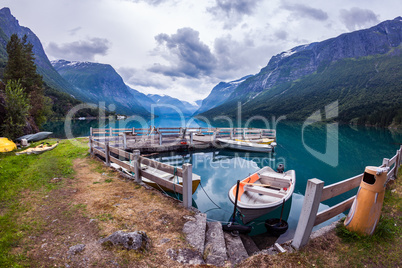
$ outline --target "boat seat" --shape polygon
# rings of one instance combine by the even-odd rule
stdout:
[[[253,192],[255,193],[272,196],[273,197],[282,198],[285,196],[286,192],[281,192],[278,190],[267,188],[255,185],[245,185],[244,188],[245,191]]]
[[[260,174],[260,180],[262,184],[269,184],[275,187],[282,188],[286,187],[286,188],[290,187],[291,184],[290,179],[291,179],[290,176],[282,174],[270,172],[271,173],[264,173]]]

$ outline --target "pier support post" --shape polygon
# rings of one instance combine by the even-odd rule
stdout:
[[[142,180],[140,172],[141,172],[140,155],[140,151],[138,150],[134,150],[133,155],[134,172],[135,174],[135,182],[140,183]]]
[[[245,135],[246,131],[244,128],[242,134],[242,139],[245,140],[246,138],[246,133]]]
[[[105,144],[105,157],[106,165],[110,167],[110,148],[109,141],[106,141]]]
[[[163,133],[159,132],[159,145],[162,145],[162,134]]]
[[[234,130],[232,127],[230,130],[230,139],[233,139],[234,135]]]
[[[190,144],[193,144],[193,134],[195,133],[191,132],[190,133]]]
[[[186,208],[190,208],[192,205],[192,165],[187,163],[186,163],[182,165],[183,173],[183,206]]]
[[[301,213],[296,230],[292,244],[292,246],[298,249],[302,247],[307,244],[313,228],[321,199],[324,182],[318,179],[310,179],[307,183],[305,195]]]

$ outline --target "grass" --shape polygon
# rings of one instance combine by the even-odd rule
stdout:
[[[401,211],[402,198],[400,194],[402,187],[401,178],[402,180],[401,172],[399,172],[399,179],[387,188],[385,195],[381,218],[375,231],[372,236],[359,235],[346,229],[343,224],[339,224],[336,229],[336,232],[346,247],[342,248],[338,252],[341,260],[348,261],[349,265],[355,267],[364,267],[364,265],[374,266],[391,267],[401,262],[401,250],[395,250],[400,246],[402,241],[401,237],[402,233],[402,209]]]
[[[88,153],[86,148],[74,146],[67,141],[61,141],[59,145],[53,150],[39,155],[15,155],[15,152],[0,154],[0,267],[20,267],[21,261],[25,261],[27,257],[23,254],[11,254],[12,250],[18,246],[21,238],[35,230],[40,229],[42,223],[37,220],[30,221],[21,216],[31,209],[34,204],[23,199],[32,194],[44,195],[55,188],[60,187],[60,183],[51,183],[52,179],[61,177],[72,178],[74,174],[72,167],[72,163],[73,159],[85,157]],[[45,142],[54,143],[52,139]],[[33,147],[40,143],[34,143]]]

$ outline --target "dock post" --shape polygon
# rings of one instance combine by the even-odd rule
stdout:
[[[132,134],[134,137],[135,133],[135,127],[133,127],[132,130]]]
[[[186,208],[190,208],[192,205],[192,165],[188,163],[184,163],[182,167],[183,171],[183,206]]]
[[[109,166],[110,166],[110,148],[109,141],[106,141],[105,144],[105,155],[106,165]]]
[[[135,180],[135,182],[140,183],[142,181],[140,171],[141,171],[140,156],[140,151],[138,150],[134,150],[133,154],[134,156],[133,162],[134,166]]]
[[[113,129],[111,126],[109,129],[109,136],[112,137],[113,135]]]
[[[190,133],[190,144],[193,144],[193,134],[195,133],[191,132]]]
[[[90,153],[91,157],[92,156],[94,155],[93,144],[93,139],[92,134],[89,138]]]
[[[387,158],[383,158],[382,166],[385,167],[389,167],[389,159]]]
[[[163,133],[159,132],[159,145],[162,145],[162,134]]]
[[[127,136],[125,132],[123,132],[123,147],[125,151],[127,148]]]
[[[315,221],[321,199],[324,182],[318,179],[310,179],[307,183],[305,195],[301,213],[299,219],[294,238],[292,242],[292,246],[298,249],[306,245],[309,240]]]
[[[230,139],[233,139],[234,135],[234,130],[232,127],[230,130]]]
[[[245,135],[246,131],[244,128],[242,134],[242,138],[243,140],[247,139],[245,138],[246,134]]]

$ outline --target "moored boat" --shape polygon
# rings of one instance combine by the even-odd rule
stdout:
[[[261,144],[253,142],[239,140],[223,139],[217,139],[222,145],[222,146],[233,149],[246,151],[263,152],[269,152],[273,151],[274,148],[276,145],[275,141],[270,144]]]
[[[16,139],[16,141],[20,142],[23,139],[27,140],[29,142],[34,142],[46,139],[47,138],[52,134],[54,133],[52,132],[37,132],[39,133],[25,135]]]
[[[146,172],[156,176],[162,179],[176,184],[183,185],[183,178],[157,169],[146,165],[141,164],[141,170],[146,170]],[[163,186],[164,185],[160,185],[153,181],[144,177],[141,177],[142,181],[152,187],[156,189],[165,191],[166,192],[176,192],[173,190],[168,188]],[[201,179],[199,175],[193,173],[192,176],[192,193],[193,195],[200,183]],[[133,173],[117,164],[113,163],[110,165],[116,169],[120,170],[133,177]]]
[[[7,138],[3,137],[0,137],[0,152],[8,152],[12,151],[17,148],[15,143]]]
[[[264,167],[248,177],[240,181],[237,202],[237,210],[241,213],[240,217],[245,224],[253,220],[274,210],[285,202],[291,197],[295,187],[296,179],[295,171],[291,170],[282,173],[274,171],[271,167]],[[236,197],[237,185],[235,184],[229,191],[229,198],[232,203],[235,203]]]
[[[236,141],[249,142],[260,144],[271,144],[275,142],[275,139],[266,138],[263,138],[259,139],[251,139],[245,140],[239,139],[235,139]]]
[[[49,143],[43,144],[43,143],[35,147],[26,149],[26,150],[16,153],[16,155],[27,154],[40,154],[44,152],[49,151],[55,148],[58,144],[58,142],[52,145],[48,144]]]

